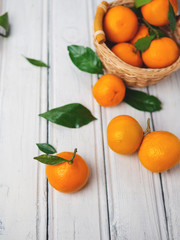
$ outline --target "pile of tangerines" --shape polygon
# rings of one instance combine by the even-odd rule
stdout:
[[[105,34],[107,39],[114,45],[111,49],[112,52],[125,62],[133,66],[137,67],[162,68],[169,66],[175,62],[179,56],[179,49],[175,41],[168,37],[160,37],[156,31],[156,27],[154,33],[157,36],[152,41],[149,47],[144,52],[140,52],[135,46],[135,43],[140,39],[150,36],[149,31],[151,27],[155,26],[161,27],[165,25],[169,24],[168,16],[169,6],[169,0],[154,0],[146,4],[141,7],[141,11],[142,17],[139,23],[138,18],[134,12],[130,8],[123,6],[116,6],[109,9],[104,17],[104,21],[103,25]],[[178,9],[178,5],[177,0],[170,0],[175,14],[176,16]]]
[[[153,172],[162,172],[168,170],[180,161],[180,140],[172,133],[165,131],[158,131],[150,132],[149,122],[145,133],[139,123],[133,118],[127,115],[120,115],[111,120],[107,128],[107,141],[110,148],[116,153],[128,155],[138,151],[139,160],[145,168]],[[144,63],[147,67],[154,68],[161,68],[171,65],[179,56],[179,49],[176,43],[172,39],[167,37],[157,38],[152,41],[149,48],[142,53],[134,46],[138,39],[149,36],[149,29],[145,24],[141,24],[138,28],[138,18],[132,10],[123,6],[117,6],[111,8],[104,17],[104,29],[107,39],[116,44],[112,47],[112,51],[120,58],[127,63],[137,67],[142,67]],[[55,156],[63,158],[70,161],[55,165],[47,165],[46,172],[48,180],[53,187],[59,191],[68,193],[77,191],[85,185],[88,179],[89,173],[89,168],[85,161],[77,154],[74,155],[72,152],[64,152]],[[111,74],[106,74],[101,77],[93,87],[93,95],[99,104],[105,107],[117,105],[122,101],[125,95],[126,88],[122,80],[118,77]],[[153,0],[141,8],[143,18],[150,24],[157,26],[162,26],[168,24],[168,11],[169,7],[168,0]],[[176,15],[177,13],[178,5],[176,0],[170,0]]]
[[[135,152],[139,149],[138,153],[139,159],[143,166],[149,170],[153,172],[162,172],[167,170],[171,168],[175,165],[180,161],[180,140],[173,134],[167,131],[158,131],[150,132],[149,122],[146,130],[144,133],[142,128],[138,122],[132,117],[127,115],[120,115],[111,120],[107,128],[107,139],[109,147],[115,152],[119,154],[129,155]],[[89,170],[88,166],[83,158],[77,154],[73,157],[73,152],[63,152],[55,155],[70,161],[66,162],[56,165],[47,165],[46,170],[46,174],[50,184],[57,190],[61,192],[68,193],[76,192],[77,191],[84,187],[87,182],[89,175]]]

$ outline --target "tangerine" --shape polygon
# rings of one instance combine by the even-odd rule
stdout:
[[[116,55],[122,60],[128,64],[129,64],[136,67],[142,67],[143,64],[140,53],[138,49],[136,49],[134,45],[130,43],[119,43],[112,47],[111,51]]]
[[[147,28],[145,25],[141,25],[138,30],[137,34],[135,36],[131,41],[131,45],[132,43],[133,45],[140,39],[144,37],[149,36],[148,26]]]
[[[110,74],[105,74],[96,82],[93,88],[93,95],[96,100],[99,104],[100,105],[105,107],[110,106],[114,106],[118,104],[124,99],[125,95],[126,88],[124,82],[118,77],[114,75]]]
[[[134,12],[130,9],[126,7],[122,6],[116,6],[109,9],[104,18],[104,22],[103,26],[105,33],[106,36],[109,41],[117,43],[131,40],[135,35],[138,29],[138,21],[137,17]]]
[[[148,3],[141,7],[141,11],[144,19],[149,23],[156,26],[161,26],[169,24],[168,16],[169,8],[169,0],[152,0],[152,1]],[[174,11],[175,15],[177,15],[178,9],[178,4],[177,0],[170,0],[172,6]]]
[[[163,68],[169,66],[175,62],[178,59],[179,55],[179,49],[175,41],[170,38],[166,37],[165,37],[158,39],[154,39],[151,43],[149,48],[144,52],[142,53],[142,57],[144,64],[150,68]]]
[[[143,137],[143,130],[139,123],[133,118],[127,115],[121,115],[112,119],[109,124],[107,128],[107,139],[109,147],[115,152],[121,154],[131,154],[135,152],[139,147],[142,141]]]
[[[57,165],[47,165],[46,169],[46,173],[49,183],[57,190],[61,192],[68,193],[76,192],[82,188],[86,183],[88,179],[89,174],[89,170],[88,166],[83,158],[77,154],[76,154],[73,160],[72,164],[65,162],[62,163]],[[70,152],[63,152],[56,155],[57,156],[63,158],[67,160],[71,160],[74,153]]]
[[[153,172],[162,172],[167,170],[171,168],[175,165],[180,161],[180,140],[173,134],[167,131],[155,131],[146,135],[143,140],[138,153],[139,159],[143,166],[149,170]]]

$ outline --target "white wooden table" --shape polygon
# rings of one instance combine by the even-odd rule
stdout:
[[[163,103],[163,110],[152,114],[141,112],[132,108],[124,103],[112,108],[100,108],[93,98],[91,92],[93,84],[97,81],[97,76],[81,72],[71,63],[67,50],[68,45],[75,44],[93,47],[92,40],[92,28],[95,11],[99,0],[27,0],[1,0],[1,13],[8,11],[11,25],[11,34],[8,39],[0,38],[0,172],[0,240],[133,240],[180,240],[180,167],[178,166],[162,174],[154,174],[146,170],[140,163],[136,154],[129,156],[117,155],[107,147],[106,132],[107,124],[114,117],[121,114],[127,114],[135,117],[145,129],[147,117],[151,117],[152,128],[156,130],[168,130],[180,137],[180,126],[179,122],[180,112],[180,70],[159,84],[143,90],[159,97]],[[87,162],[90,168],[90,177],[87,185],[83,190],[73,194],[63,194],[55,190],[47,183],[44,165],[32,159],[39,154],[36,143],[48,141],[59,151],[72,151],[77,146],[78,152]],[[99,119],[79,129],[70,129],[46,122],[37,115],[49,109],[73,102],[83,103]],[[37,59],[41,59],[51,66],[50,70],[39,68],[28,63],[22,55]]]

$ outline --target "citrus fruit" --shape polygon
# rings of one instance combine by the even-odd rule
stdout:
[[[180,161],[180,140],[173,134],[169,132],[165,131],[155,131],[150,133],[145,136],[140,147],[138,155],[139,155],[139,159],[144,167],[153,172],[162,172],[167,170],[171,168],[175,165]]]
[[[105,74],[107,75],[103,75],[95,84],[93,88],[93,95],[96,100],[100,105],[105,107],[108,106],[114,106],[118,104],[124,99],[125,95],[126,88],[124,82],[118,77],[114,75],[110,74]]]
[[[169,6],[169,0],[152,0],[152,1],[148,3],[141,7],[141,11],[144,19],[149,23],[156,26],[161,26],[169,24],[168,16]],[[175,14],[176,16],[178,9],[178,4],[177,0],[170,0],[172,6]]]
[[[143,129],[135,119],[127,115],[121,115],[112,119],[109,124],[107,128],[107,139],[109,147],[115,152],[121,154],[131,154],[135,152],[139,147],[143,138]]]
[[[130,43],[119,43],[112,47],[111,51],[116,55],[122,60],[128,64],[129,64],[136,67],[142,67],[143,63],[141,58],[139,50],[136,49],[135,46]]]
[[[105,34],[108,40],[116,43],[128,41],[132,39],[135,35],[138,29],[138,21],[137,17],[133,11],[126,7],[122,6],[116,6],[109,9],[104,18],[103,29],[104,27]]]
[[[179,56],[179,49],[175,41],[170,38],[166,37],[165,37],[158,39],[154,39],[151,43],[149,48],[144,52],[142,54],[142,58],[145,65],[151,68],[161,68],[169,66],[175,62]]]
[[[47,165],[46,169],[46,173],[49,183],[57,190],[61,192],[68,193],[76,192],[77,191],[81,189],[86,183],[88,179],[89,173],[89,169],[86,163],[83,158],[81,158],[77,153],[73,159],[73,163],[71,164],[67,162],[64,162],[60,164],[56,165]],[[63,158],[67,160],[71,160],[73,153],[71,152],[63,152],[56,155],[57,156]]]
[[[135,36],[131,41],[131,45],[132,43],[133,45],[140,39],[144,37],[149,36],[148,27],[144,26],[146,25],[141,25],[138,30],[137,34]]]

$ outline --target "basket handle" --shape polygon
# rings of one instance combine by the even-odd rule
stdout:
[[[94,37],[96,38],[97,42],[101,44],[105,42],[106,40],[105,34],[103,30],[103,18],[105,14],[107,11],[109,4],[105,1],[104,1],[100,3],[97,8],[95,17],[94,22]]]
[[[180,16],[179,14],[176,18],[176,25],[174,35],[176,41],[179,46],[180,46]]]

